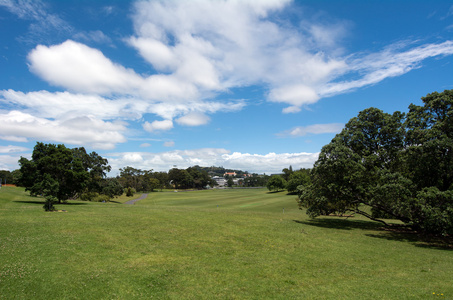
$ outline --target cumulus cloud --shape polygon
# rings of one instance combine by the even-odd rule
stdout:
[[[318,157],[319,153],[281,153],[255,154],[235,152],[232,153],[228,150],[221,148],[204,148],[192,150],[176,150],[157,153],[143,152],[112,153],[107,155],[109,162],[112,166],[113,170],[117,170],[125,165],[129,165],[141,169],[147,170],[152,169],[156,171],[167,171],[175,165],[179,168],[187,168],[194,165],[207,166],[222,166],[226,168],[239,169],[246,171],[258,173],[268,173],[266,174],[281,172],[282,166],[287,166],[291,165],[294,169],[303,168],[311,168]]]
[[[153,123],[145,122],[143,125],[143,129],[149,132],[161,131],[165,131],[169,130],[173,128],[173,123],[171,120],[167,120],[157,121],[158,120],[151,122]]]
[[[175,121],[179,124],[187,126],[198,126],[207,124],[210,120],[210,118],[204,114],[193,112],[179,118]]]
[[[83,44],[68,40],[62,44],[46,47],[48,46],[39,45],[29,53],[28,58],[30,62],[30,70],[45,80],[54,85],[78,92],[87,93],[110,94],[115,93],[128,93],[139,86],[143,84],[143,78],[138,75],[133,71],[113,62],[104,56],[102,52],[96,49],[91,48]]]
[[[286,136],[293,136],[293,137],[310,135],[317,134],[334,133],[338,133],[343,129],[344,125],[345,124],[339,123],[333,123],[329,124],[315,124],[313,125],[296,127],[292,129],[282,132],[276,135],[281,136],[283,137]]]

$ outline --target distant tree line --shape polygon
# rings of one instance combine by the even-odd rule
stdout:
[[[0,184],[10,184],[17,185],[21,176],[20,170],[18,169],[16,170],[11,171],[7,170],[0,170]]]
[[[204,171],[208,173],[208,175],[212,177],[216,176],[223,177],[225,173],[236,173],[236,175],[232,177],[235,178],[240,178],[244,177],[244,175],[250,174],[246,171],[239,170],[235,169],[227,169],[223,167],[218,167],[214,166],[208,167],[202,167],[198,165],[196,165],[191,168],[194,168],[200,171]]]
[[[141,170],[129,166],[120,169],[120,173],[117,178],[123,187],[128,188],[132,188],[136,192],[160,190],[167,188],[170,189],[174,188],[177,189],[202,189],[208,186],[215,186],[215,181],[211,179],[207,172],[194,167],[190,167],[186,169],[173,168],[168,172],[154,172],[151,170]]]

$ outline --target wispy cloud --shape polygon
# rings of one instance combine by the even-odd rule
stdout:
[[[334,133],[338,133],[343,129],[344,125],[345,124],[339,123],[332,123],[330,124],[317,124],[306,126],[302,126],[296,127],[291,129],[277,134],[277,136],[284,137],[290,136],[293,137],[312,135],[323,134],[329,133],[330,134]]]
[[[75,29],[57,14],[48,12],[48,5],[42,1],[38,0],[0,0],[0,6],[4,7],[17,16],[22,19],[31,21],[29,28],[29,32],[24,36],[18,38],[25,42],[33,44],[45,40],[52,40],[55,35],[72,33]]]
[[[453,54],[453,41],[446,41],[439,44],[427,44],[405,50],[400,49],[405,45],[400,43],[388,47],[381,52],[369,54],[363,57],[351,59],[348,63],[348,67],[341,76],[347,76],[359,78],[339,82],[333,81],[327,83],[320,88],[319,96],[327,97],[349,92],[353,90],[375,84],[385,79],[402,75],[414,69],[421,67],[422,61],[428,58],[451,55]]]
[[[73,36],[75,40],[79,40],[83,42],[88,42],[92,41],[96,43],[103,44],[112,44],[112,42],[111,38],[105,35],[102,31],[98,30],[93,30],[95,31],[89,31],[85,32],[85,31],[74,34]]]

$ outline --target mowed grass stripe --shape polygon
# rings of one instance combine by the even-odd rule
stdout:
[[[254,206],[252,209],[256,212],[260,211],[265,212],[282,212],[284,207],[286,211],[298,211],[296,199],[297,197],[293,195],[287,195],[283,192],[277,193],[271,193],[264,189],[233,189],[229,190],[214,190],[200,191],[157,193],[150,193],[147,198],[135,204],[146,205],[180,206],[190,208],[206,209],[215,208],[241,210]]]

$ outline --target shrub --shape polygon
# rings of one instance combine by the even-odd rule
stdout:
[[[126,188],[126,196],[128,197],[132,197],[135,193],[136,192],[135,189],[134,189],[130,187]]]
[[[109,202],[111,198],[107,195],[106,195],[100,194],[102,195],[99,195],[92,199],[93,202]]]
[[[46,199],[45,203],[43,207],[46,212],[49,211],[56,211],[56,208],[54,207],[54,203],[56,203],[56,198],[52,196],[47,196]]]

